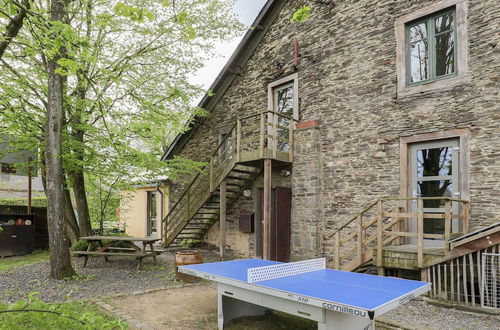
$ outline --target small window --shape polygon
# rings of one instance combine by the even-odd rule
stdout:
[[[398,88],[398,98],[420,93],[448,90],[453,87],[470,81],[468,66],[467,0],[442,0],[399,17],[395,21]]]
[[[455,8],[417,20],[406,25],[406,51],[407,61],[406,61],[408,77],[407,78],[407,84],[414,84],[444,78],[448,76],[456,74],[456,19]]]

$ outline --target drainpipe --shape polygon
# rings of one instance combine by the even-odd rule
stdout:
[[[160,237],[162,243],[163,241],[163,225],[164,201],[164,194],[162,190],[160,188],[158,181],[156,183],[156,190],[160,195],[161,196],[160,201]]]

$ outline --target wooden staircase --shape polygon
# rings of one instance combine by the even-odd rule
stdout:
[[[369,205],[333,233],[330,237],[334,239],[334,255],[333,262],[336,269],[352,271],[371,261],[379,268],[379,273],[383,274],[383,268],[395,268],[415,270],[421,270],[443,258],[450,252],[450,241],[468,232],[468,201],[445,197],[421,197],[411,198],[389,197],[379,199]],[[424,232],[424,219],[434,219],[444,221],[444,234],[430,234]],[[443,213],[424,213],[424,201],[437,201],[444,205]],[[443,240],[443,247],[438,249],[426,247],[423,239]],[[460,221],[459,231],[452,231],[454,221]],[[408,212],[410,204],[413,204],[412,212]],[[411,230],[410,222],[414,224],[415,230]]]
[[[236,201],[245,189],[249,187],[260,174],[261,170],[261,163],[263,159],[271,159],[283,163],[290,163],[293,159],[293,132],[296,121],[292,118],[282,114],[270,111],[265,111],[257,114],[238,118],[210,157],[209,165],[202,169],[185,189],[164,220],[164,246],[179,246],[183,240],[191,239],[200,240],[219,218],[220,206],[220,184],[225,181],[227,208]]]
[[[220,204],[220,188],[217,188],[203,204],[187,224],[177,234],[175,231],[169,235],[166,245],[174,247],[180,246],[183,240],[191,239],[194,240],[201,240],[204,235],[219,218]],[[226,177],[226,186],[227,206],[230,207],[238,198],[242,194],[243,190],[250,186],[260,173],[261,169],[257,167],[239,165],[235,165]],[[180,226],[176,229],[179,230]]]

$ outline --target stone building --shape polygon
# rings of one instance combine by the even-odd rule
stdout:
[[[335,246],[332,234],[371,203],[385,196],[411,198],[397,201],[399,212],[416,214],[417,197],[444,197],[442,201],[425,200],[422,213],[442,214],[424,221],[425,245],[442,247],[443,239],[435,238],[445,230],[443,211],[446,198],[466,201],[450,201],[452,209],[449,239],[463,234],[464,222],[468,220],[467,232],[472,232],[500,222],[500,108],[499,104],[500,62],[500,4],[494,0],[475,1],[461,0],[385,0],[313,1],[311,18],[301,23],[293,23],[290,18],[302,2],[269,0],[232,57],[211,88],[216,94],[204,98],[200,105],[210,112],[209,117],[197,119],[188,132],[178,136],[164,155],[164,159],[179,156],[210,163],[205,172],[189,186],[208,192],[198,196],[208,203],[211,197],[215,214],[222,191],[212,185],[220,183],[210,172],[220,162],[226,144],[231,153],[229,163],[250,166],[257,172],[249,174],[243,186],[236,185],[235,197],[227,201],[225,244],[234,253],[243,257],[263,256],[262,243],[265,237],[275,249],[284,249],[283,261],[321,256],[333,261]],[[264,159],[272,159],[271,188],[279,192],[269,194],[271,214],[268,221],[282,221],[268,234],[262,233],[263,210],[266,206],[261,191],[264,186]],[[187,221],[195,220],[194,212],[181,210],[187,197],[186,186],[177,186],[172,196],[171,222],[182,214],[189,214]],[[219,245],[220,229],[217,213],[208,228],[194,235]],[[406,232],[416,232],[416,220],[407,219]],[[185,222],[183,232],[172,230],[176,237],[189,237]],[[212,186],[204,190],[201,178],[204,174]],[[259,115],[268,110],[291,116],[294,120],[270,113]],[[245,227],[253,219],[254,231]],[[235,174],[221,169],[223,177]]]

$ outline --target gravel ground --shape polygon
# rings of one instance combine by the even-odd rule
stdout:
[[[385,314],[380,318],[382,321],[387,320],[400,324],[403,329],[432,329],[447,330],[470,329],[479,330],[500,329],[500,316],[468,312],[450,308],[439,307],[425,302],[421,300],[414,300],[393,310]]]
[[[58,302],[67,299],[78,299],[111,297],[117,295],[128,295],[141,291],[167,288],[180,285],[175,280],[173,261],[176,251],[170,250],[158,257],[158,265],[154,265],[152,259],[145,259],[142,271],[136,272],[137,261],[130,258],[122,258],[114,257],[107,263],[101,258],[90,258],[87,268],[82,268],[83,258],[73,258],[74,265],[79,277],[72,280],[56,281],[48,278],[49,268],[48,262],[43,262],[21,267],[7,273],[0,273],[0,300],[7,303],[12,302],[25,298],[31,292],[35,291],[40,293],[40,298],[47,302]],[[380,317],[381,324],[376,328],[385,329],[411,329],[415,330],[432,329],[442,330],[471,329],[477,330],[490,329],[500,329],[500,316],[466,312],[454,309],[435,306],[420,300],[414,300]],[[219,261],[216,250],[200,250],[206,262]],[[150,293],[152,300],[149,305],[157,305],[154,298],[154,293]],[[208,287],[201,285],[198,290],[206,291]],[[392,324],[388,327],[382,325],[386,321]],[[199,300],[193,303],[200,304]]]
[[[176,251],[171,249],[157,257],[157,265],[153,264],[152,258],[144,259],[142,271],[136,272],[137,260],[130,258],[111,257],[109,262],[105,262],[103,258],[97,257],[90,258],[86,268],[82,268],[84,258],[73,258],[73,265],[78,276],[73,279],[61,281],[49,279],[49,265],[48,261],[20,267],[8,272],[0,274],[0,301],[7,303],[26,298],[29,293],[34,291],[39,292],[40,299],[47,302],[58,302],[68,299],[76,299],[102,297],[131,293],[140,291],[164,288],[180,284],[175,279],[174,267],[173,262]],[[206,262],[219,261],[216,251],[210,250],[199,250]]]

